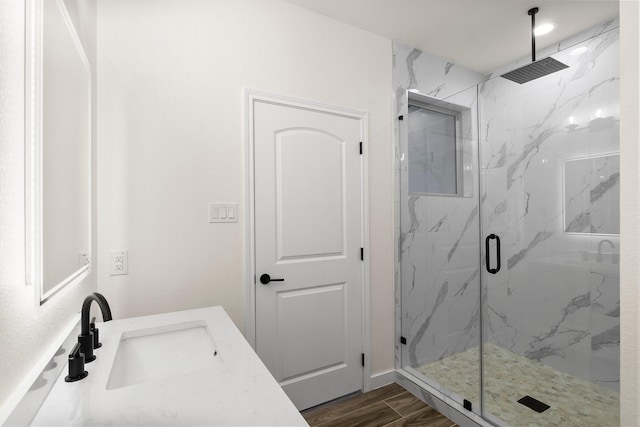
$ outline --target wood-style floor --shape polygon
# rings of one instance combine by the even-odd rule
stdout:
[[[412,395],[398,384],[391,384],[369,392],[338,400],[303,411],[302,415],[311,427],[402,427],[406,426],[425,427],[457,427],[456,424]]]

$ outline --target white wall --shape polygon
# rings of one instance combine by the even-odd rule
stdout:
[[[24,73],[25,2],[10,0],[0,0],[0,97],[0,350],[0,413],[12,393],[25,378],[44,353],[80,309],[83,297],[97,289],[95,273],[68,292],[63,292],[41,306],[36,301],[36,289],[25,284],[24,158],[24,120]],[[91,34],[95,32],[95,0],[82,2],[82,8],[75,8],[75,1],[68,2],[75,20],[83,22],[85,31],[80,37],[87,48],[90,62],[95,65],[95,58]]]
[[[373,373],[393,369],[393,255],[391,105],[391,41],[337,22],[279,0],[112,0],[100,2],[98,7],[99,273],[99,288],[111,302],[114,318],[127,317],[221,304],[240,328],[244,328],[245,306],[244,247],[245,220],[245,88],[361,110],[369,113],[370,211]],[[208,202],[239,202],[238,224],[208,224],[207,207]],[[129,275],[108,276],[108,251],[122,249],[129,250]]]
[[[640,359],[638,309],[640,302],[638,265],[640,258],[640,227],[640,177],[638,167],[640,163],[640,152],[638,144],[640,137],[640,88],[638,79],[640,74],[640,8],[638,2],[634,1],[620,1],[621,46],[620,63],[621,67],[620,90],[621,194],[621,281],[620,285],[621,319],[621,426],[640,426],[640,376],[639,365]]]

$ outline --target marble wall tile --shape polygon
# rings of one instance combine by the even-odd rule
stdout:
[[[435,56],[397,42],[393,42],[393,76],[394,80],[395,110],[398,116],[407,114],[407,102],[406,91],[411,90],[416,90],[425,95],[440,99],[445,99],[452,95],[467,89],[485,80],[485,77],[481,74],[457,65]]]
[[[618,214],[610,206],[620,203],[614,190],[618,184],[615,159],[618,151],[618,31],[613,21],[591,31],[596,35],[579,44],[561,43],[553,56],[571,68],[520,86],[497,76],[479,85],[481,159],[483,169],[482,234],[494,233],[501,236],[503,257],[507,268],[496,275],[483,274],[487,295],[485,302],[485,340],[546,364],[554,368],[617,390],[619,386],[617,359],[619,352],[619,286],[617,259],[618,237],[594,234],[612,233],[619,224]],[[588,159],[584,165],[573,164],[577,169],[572,177],[565,174],[566,161]],[[582,231],[581,235],[565,228],[565,214]],[[565,194],[566,183],[574,186],[573,194]],[[579,207],[577,201],[581,196],[588,209]],[[577,199],[567,209],[567,197]],[[611,242],[601,245],[604,238]],[[561,50],[566,45],[572,49]]]
[[[401,325],[400,333],[407,338],[407,344],[398,348],[396,363],[400,366],[418,366],[479,345],[479,282],[479,189],[477,118],[477,91],[475,85],[485,78],[480,74],[399,43],[394,43],[394,92],[396,104],[395,113],[399,116],[408,114],[408,90],[430,96],[430,102],[444,107],[451,106],[460,112],[462,143],[458,155],[462,157],[462,190],[460,196],[441,196],[408,193],[408,150],[406,121],[396,121],[395,142],[398,164],[396,207],[397,228],[396,273],[396,308],[397,318]]]

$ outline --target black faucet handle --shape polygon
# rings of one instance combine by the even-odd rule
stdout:
[[[88,375],[88,372],[84,370],[85,358],[84,353],[81,353],[81,343],[76,343],[68,357],[69,364],[68,369],[69,375],[65,377],[65,382],[72,382],[80,380],[84,378]]]
[[[102,345],[103,344],[99,342],[99,329],[95,327],[95,322],[96,318],[94,316],[91,320],[90,325],[90,332],[92,333],[93,337],[93,348],[96,349],[101,347]]]
[[[80,352],[84,355],[84,363],[89,363],[95,360],[96,357],[93,352],[94,348],[94,336],[91,331],[86,335],[82,334],[78,335],[78,342],[81,346]]]

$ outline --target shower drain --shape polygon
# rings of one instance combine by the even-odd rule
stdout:
[[[550,408],[550,406],[528,395],[527,395],[518,400],[518,403],[528,407],[536,412],[541,413],[545,411]]]

